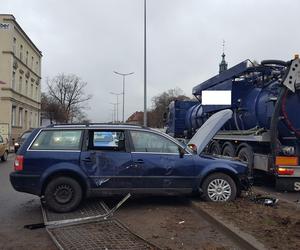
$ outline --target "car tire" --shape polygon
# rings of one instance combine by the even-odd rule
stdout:
[[[221,155],[221,147],[218,141],[212,141],[209,147],[209,153],[213,155]]]
[[[231,201],[235,199],[237,195],[237,188],[236,184],[232,178],[229,175],[221,173],[215,173],[210,175],[203,181],[202,188],[203,193],[202,196],[206,201],[217,202],[224,202]]]
[[[233,144],[231,143],[227,143],[227,144],[224,148],[222,152],[222,155],[225,156],[230,157],[234,157],[235,155],[235,148]]]
[[[248,167],[249,175],[252,176],[253,176],[253,167],[254,157],[254,153],[252,149],[253,148],[248,147],[244,147],[240,149],[237,156],[241,161],[246,163]]]
[[[61,176],[62,177],[57,177],[51,180],[47,185],[45,189],[44,196],[45,202],[47,207],[52,210],[56,212],[61,213],[69,212],[76,209],[79,205],[83,197],[83,191],[79,183],[74,179],[69,177]]]
[[[1,159],[3,162],[7,161],[8,157],[8,151],[5,151],[1,158]]]

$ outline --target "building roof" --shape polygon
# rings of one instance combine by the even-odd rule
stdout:
[[[3,17],[3,20],[6,21],[12,21],[14,23],[21,33],[30,44],[42,58],[42,53],[36,46],[26,33],[21,27],[16,20],[17,19],[13,16],[15,15],[9,14],[1,14],[0,12],[0,17]]]

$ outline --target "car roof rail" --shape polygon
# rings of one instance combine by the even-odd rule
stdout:
[[[125,123],[58,123],[54,124],[51,124],[45,127],[47,128],[64,127],[92,127],[103,126],[120,127],[134,127],[148,129],[148,127],[141,125],[137,124]]]

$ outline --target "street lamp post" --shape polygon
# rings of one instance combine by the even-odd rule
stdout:
[[[122,76],[123,78],[123,93],[122,91],[123,97],[123,101],[122,116],[122,121],[124,124],[124,112],[125,96],[125,77],[129,75],[134,74],[134,72],[128,73],[122,73],[115,71],[113,71],[114,73]]]
[[[116,107],[117,105],[116,114],[116,120],[119,121],[118,114],[118,104],[119,106],[118,96],[124,94],[122,93],[118,93],[110,92],[110,94],[112,94],[116,96],[117,98]]]
[[[114,106],[113,111],[113,119],[114,117],[113,122],[114,124],[116,120],[116,107],[117,103],[109,103]]]
[[[146,0],[144,0],[144,122],[144,126],[147,126],[147,87],[147,64],[146,55],[147,57],[146,48],[146,14]]]

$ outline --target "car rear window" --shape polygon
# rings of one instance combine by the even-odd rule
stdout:
[[[32,150],[78,150],[80,149],[80,145],[82,134],[82,130],[43,130],[38,136],[33,143],[30,148]]]

